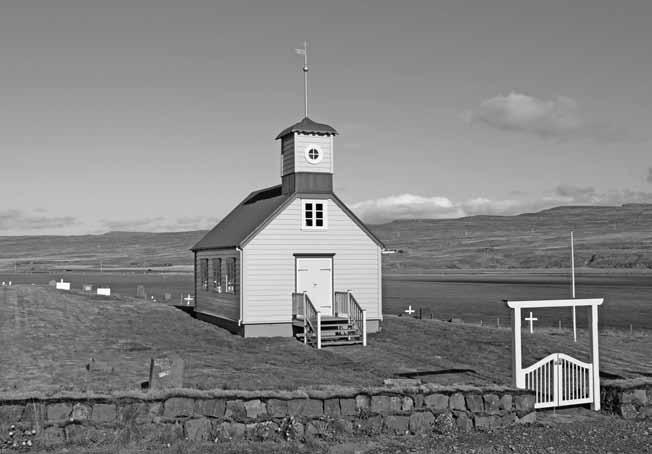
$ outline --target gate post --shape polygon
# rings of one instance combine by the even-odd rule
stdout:
[[[512,311],[512,367],[513,383],[516,388],[525,388],[524,378],[521,372],[522,366],[521,330],[521,311],[520,307],[514,307]]]
[[[599,411],[600,409],[600,399],[601,395],[600,384],[599,353],[598,336],[598,309],[597,305],[590,306],[591,313],[590,320],[591,342],[590,346],[591,354],[591,362],[593,366],[592,375],[592,382],[591,384],[593,396],[592,410]]]

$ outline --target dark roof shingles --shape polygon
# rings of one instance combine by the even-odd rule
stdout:
[[[307,133],[321,134],[330,135],[338,135],[337,131],[332,127],[328,125],[315,122],[308,117],[304,117],[302,120],[289,127],[285,129],[277,135],[276,139],[280,139],[286,135],[294,132]]]
[[[191,249],[192,251],[233,247],[240,246],[241,242],[270,217],[288,198],[288,194],[282,194],[282,185],[272,187],[252,192],[232,211],[197,243]]]

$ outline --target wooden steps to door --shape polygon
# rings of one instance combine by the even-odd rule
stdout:
[[[344,345],[363,344],[362,333],[354,325],[348,322],[348,319],[335,317],[324,317],[321,321],[321,341],[322,347]],[[308,334],[307,343],[314,346],[317,343],[316,334],[309,332]],[[294,336],[303,343],[305,335],[303,332],[299,332]]]

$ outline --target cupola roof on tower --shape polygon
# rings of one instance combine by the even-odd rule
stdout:
[[[327,135],[338,135],[337,131],[332,127],[328,125],[315,122],[308,117],[304,117],[302,120],[283,130],[276,138],[277,140],[287,135],[295,132],[312,134]]]

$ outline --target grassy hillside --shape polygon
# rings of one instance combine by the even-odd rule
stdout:
[[[381,385],[384,379],[400,374],[421,373],[428,376],[427,381],[445,384],[453,383],[480,384],[491,383],[510,384],[510,330],[392,316],[386,316],[382,333],[370,335],[367,348],[358,345],[317,350],[291,338],[241,338],[215,326],[197,320],[170,306],[137,299],[93,297],[57,291],[47,286],[24,285],[0,290],[0,361],[3,367],[0,377],[0,392],[55,391],[104,391],[139,389],[141,382],[147,379],[150,358],[176,351],[185,360],[184,385],[191,388],[290,389],[305,386],[334,385],[354,386]],[[649,334],[602,330],[600,339],[601,371],[620,377],[649,376],[652,372],[649,360]],[[524,334],[524,364],[530,364],[552,352],[564,351],[581,360],[588,360],[589,335],[586,330],[578,329],[578,343],[573,344],[571,332],[538,328],[533,335]],[[459,368],[473,372],[449,374]]]
[[[619,207],[608,206],[562,207],[514,216],[480,216],[443,220],[404,220],[370,227],[390,248],[399,249],[401,253],[385,256],[385,270],[392,272],[425,271],[438,269],[523,268],[565,268],[569,266],[569,234],[572,229],[575,233],[577,266],[593,268],[623,268],[652,269],[652,204],[632,204]],[[188,232],[156,233],[113,232],[101,235],[0,237],[0,269],[31,270],[98,267],[114,268],[119,267],[152,268],[178,266],[190,267],[193,259],[189,249],[206,231]]]
[[[388,247],[398,249],[403,253],[386,256],[384,262],[386,269],[392,271],[409,271],[450,268],[454,269],[503,268],[566,268],[570,266],[570,230],[574,231],[576,265],[580,267],[597,268],[627,268],[652,269],[652,205],[633,204],[620,207],[562,207],[514,216],[477,216],[446,220],[415,220],[397,221],[372,228]]]

